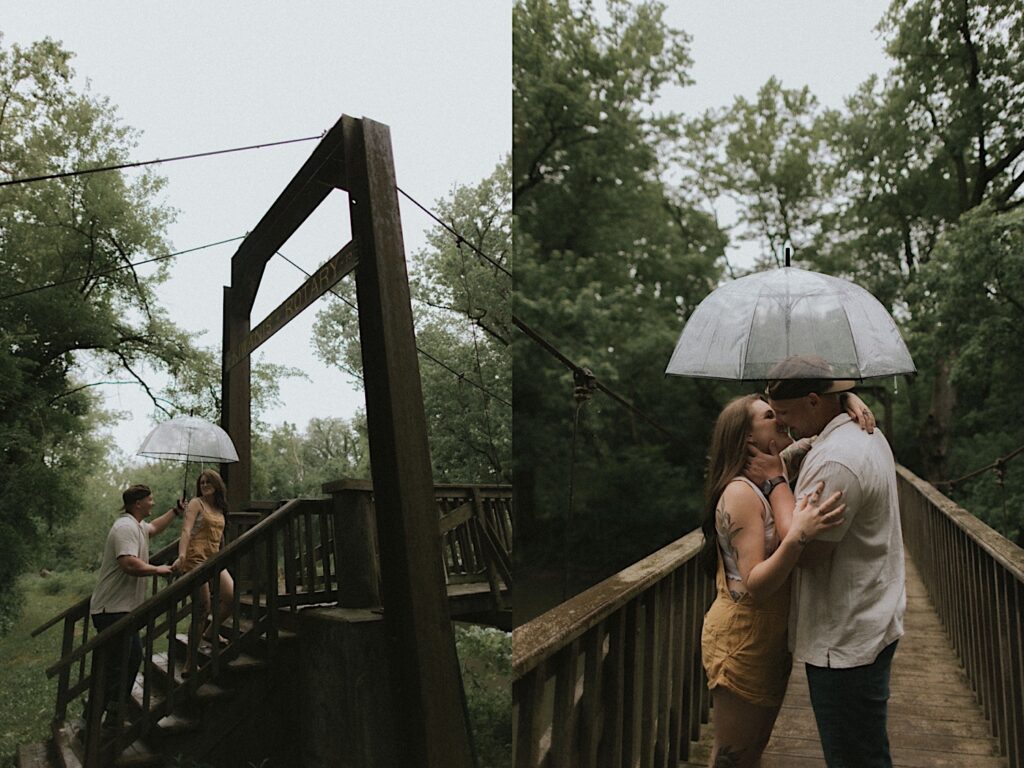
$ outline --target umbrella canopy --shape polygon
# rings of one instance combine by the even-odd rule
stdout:
[[[834,379],[862,379],[917,372],[892,316],[868,291],[847,280],[789,266],[739,278],[716,289],[698,305],[684,328],[665,372],[685,376],[735,380],[766,380],[773,366],[793,355],[821,357],[830,367]]]
[[[220,427],[201,418],[190,416],[183,416],[170,419],[157,425],[147,436],[137,454],[154,458],[194,461],[228,463],[240,461],[237,452],[228,434]]]

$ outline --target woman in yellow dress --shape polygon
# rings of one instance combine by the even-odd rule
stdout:
[[[774,411],[760,394],[733,399],[721,412],[713,428],[709,468],[705,488],[703,565],[716,578],[717,596],[705,617],[702,635],[702,655],[713,702],[715,734],[711,765],[756,766],[769,739],[786,690],[791,666],[787,637],[790,590],[789,576],[807,542],[822,532],[841,524],[845,505],[840,502],[841,490],[821,501],[821,486],[797,502],[782,476],[759,487],[743,475],[750,444],[764,452],[789,446],[793,440],[776,423]],[[874,429],[873,414],[852,394],[844,405],[865,430]],[[806,443],[789,449],[807,451]]]
[[[216,471],[208,469],[199,474],[195,495],[186,506],[179,546],[179,554],[172,568],[178,574],[183,575],[193,570],[219,551],[222,547],[228,512],[225,483]],[[220,616],[222,620],[229,615],[233,605],[234,583],[228,571],[224,569],[219,574],[219,592]],[[195,635],[196,638],[205,638],[210,619],[211,597],[209,583],[203,583],[201,590],[201,623]],[[228,642],[218,636],[217,640],[223,644]]]

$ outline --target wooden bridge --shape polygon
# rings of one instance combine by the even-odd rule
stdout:
[[[325,485],[329,498],[258,504],[251,511],[231,516],[236,536],[218,555],[169,585],[152,576],[151,596],[138,609],[107,630],[90,637],[88,597],[37,629],[34,635],[60,624],[63,632],[62,657],[46,671],[58,679],[52,745],[29,745],[20,750],[19,766],[165,765],[183,756],[218,765],[253,765],[268,757],[278,765],[333,764],[329,755],[368,755],[365,765],[396,765],[386,713],[390,698],[382,616],[388,609],[387,594],[382,595],[373,492],[370,482],[346,480]],[[436,485],[434,493],[452,618],[505,627],[510,624],[512,522],[510,486]],[[115,728],[102,728],[104,670],[117,655],[125,659],[133,632],[141,634],[145,659],[130,696],[123,693],[118,703],[121,723]],[[214,614],[210,637],[225,636],[227,644],[202,642],[187,632],[190,622],[199,622],[199,593],[203,583],[211,583]],[[235,599],[229,614],[221,615],[218,604],[219,573],[227,568],[236,581]],[[152,557],[153,564],[170,563],[177,554],[177,541]],[[326,727],[335,730],[342,747],[308,733]],[[89,722],[79,717],[86,695],[91,702]]]
[[[696,562],[702,535],[699,529],[513,631],[515,762],[517,768],[707,766],[711,743],[710,700],[699,654],[702,618],[713,597],[713,586]],[[907,564],[908,612],[893,666],[889,732],[894,765],[978,768],[1013,768],[1024,765],[1024,552],[904,468],[899,467],[899,491]],[[802,664],[797,664],[771,741],[763,759],[764,768],[824,766]]]

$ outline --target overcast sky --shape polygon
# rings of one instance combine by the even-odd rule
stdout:
[[[472,184],[489,174],[511,146],[511,0],[277,2],[224,0],[213,3],[121,0],[74,3],[45,0],[5,0],[1,23],[5,46],[53,36],[77,55],[73,63],[83,87],[87,78],[94,93],[109,96],[123,122],[143,132],[132,158],[140,160],[319,134],[345,113],[386,123],[391,127],[398,184],[428,207],[460,184]],[[667,21],[691,34],[694,86],[665,94],[664,107],[689,113],[727,105],[737,95],[751,96],[773,74],[787,87],[809,86],[824,105],[836,107],[871,73],[883,73],[888,67],[875,27],[888,3],[879,1],[851,2],[737,0],[671,1]],[[184,249],[243,234],[253,227],[314,148],[311,142],[158,167],[168,180],[164,198],[179,214],[168,233],[173,249]],[[350,416],[363,400],[341,373],[319,364],[311,350],[311,329],[319,302],[295,319],[257,352],[257,359],[300,367],[311,380],[285,382],[281,405],[263,416],[270,423],[289,421],[303,427],[312,416]],[[173,320],[186,329],[205,333],[200,343],[220,350],[222,297],[236,243],[179,257],[160,295]],[[336,191],[281,251],[311,272],[349,239],[344,197]],[[132,455],[150,428],[153,408],[135,386],[105,387],[108,406],[131,414],[113,432],[119,449]],[[302,274],[278,258],[269,262],[251,319],[254,326],[305,280]],[[401,199],[407,255],[420,248],[430,219]]]
[[[109,96],[123,122],[143,132],[132,159],[142,160],[314,135],[332,126],[342,114],[370,118],[390,125],[398,184],[428,208],[458,185],[475,183],[491,173],[511,146],[511,3],[504,0],[277,2],[262,0],[202,2],[121,0],[75,3],[40,0],[4,0],[1,24],[5,44],[26,44],[50,35],[76,54],[73,64],[82,87],[88,79],[94,93]],[[312,151],[314,142],[157,166],[168,181],[164,199],[179,212],[168,234],[175,251],[241,235],[252,229]],[[282,405],[263,416],[270,423],[295,422],[302,428],[312,416],[350,416],[364,400],[342,373],[319,364],[311,350],[312,324],[323,297],[258,350],[256,358],[305,370],[310,381],[288,380],[282,388]],[[170,279],[158,292],[172,319],[187,330],[206,332],[200,343],[220,350],[222,287],[230,282],[230,260],[237,242],[176,258]],[[350,239],[344,193],[335,191],[280,251],[311,272]],[[109,407],[131,413],[113,432],[119,449],[133,455],[152,426],[153,407],[136,385],[104,387]],[[269,262],[251,318],[254,326],[306,279],[292,266],[277,258]],[[424,245],[423,233],[433,222],[402,198],[402,219],[407,255]],[[97,381],[98,371],[83,374]]]

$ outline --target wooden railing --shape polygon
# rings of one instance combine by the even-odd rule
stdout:
[[[487,581],[497,606],[503,605],[506,600],[500,596],[513,587],[512,558],[513,536],[512,497],[511,485],[435,484],[435,499],[438,512],[446,582]],[[349,511],[349,520],[366,520],[367,532],[361,533],[376,551],[375,528],[372,524],[372,484],[366,480],[342,480],[323,485],[324,493],[330,493]],[[351,521],[347,535],[352,535],[359,524]],[[361,510],[369,510],[368,516]]]
[[[703,617],[713,597],[713,582],[700,570],[697,556],[703,539],[699,529],[513,631],[515,765],[519,768],[547,768],[609,766],[674,766],[689,756],[690,741],[699,738],[700,725],[707,722],[710,701],[700,657],[700,634]]]
[[[146,733],[179,702],[220,673],[220,667],[242,652],[264,642],[267,654],[272,654],[278,639],[278,605],[297,610],[300,595],[297,585],[310,584],[309,559],[297,561],[279,553],[296,551],[311,533],[312,520],[322,525],[331,508],[326,500],[291,500],[227,546],[217,555],[147,599],[142,605],[110,627],[89,638],[88,600],[61,615],[65,624],[61,659],[47,670],[48,676],[59,676],[54,725],[66,720],[70,704],[87,693],[89,702],[83,747],[86,768],[105,764],[113,750],[121,749]],[[195,632],[186,632],[187,654],[179,643],[179,627],[200,625],[200,592],[204,584],[210,585],[213,620],[208,635],[227,637],[228,645],[210,644],[210,663],[199,666],[199,638]],[[122,671],[117,722],[101,727],[106,702],[105,670],[119,659]],[[138,632],[144,649],[141,673],[129,700],[126,660],[131,636]],[[247,576],[237,579],[233,602],[226,616],[220,609],[219,575],[223,570]],[[282,595],[279,589],[279,567],[292,589]],[[158,553],[164,563],[174,556],[171,546]],[[39,633],[52,625],[52,621],[35,631]],[[129,722],[130,711],[137,715]]]
[[[1024,765],[1024,551],[959,506],[905,468],[898,467],[898,485],[905,546],[919,570],[935,606],[1000,746],[1010,765]]]
[[[110,627],[90,637],[89,598],[84,599],[33,631],[34,636],[63,621],[62,657],[46,674],[59,677],[54,722],[55,728],[66,720],[72,703],[88,696],[89,703],[83,748],[86,767],[101,765],[111,750],[123,748],[145,734],[180,701],[217,676],[222,666],[243,652],[255,652],[258,646],[269,659],[279,638],[279,609],[293,614],[305,605],[324,603],[356,608],[381,606],[380,579],[370,481],[350,480],[325,485],[331,499],[294,499],[273,510],[274,503],[263,504],[265,516],[261,521],[258,514],[231,516],[235,538],[220,553],[162,590],[163,577],[151,577],[151,595],[139,608]],[[450,578],[486,578],[499,606],[511,584],[510,562],[512,538],[511,491],[508,486],[438,485],[435,490],[438,505],[439,531],[446,541],[446,569]],[[129,702],[127,679],[122,680],[118,723],[112,728],[100,728],[105,705],[104,670],[118,658],[127,659],[130,637],[139,632],[143,648],[141,675]],[[200,624],[200,589],[209,583],[213,619],[209,637],[225,636],[228,645],[210,644],[210,663],[199,666],[198,639],[193,632],[179,636],[179,628]],[[226,568],[235,580],[234,601],[226,616],[220,611],[219,575]],[[175,541],[151,558],[153,565],[173,562],[179,545]]]

